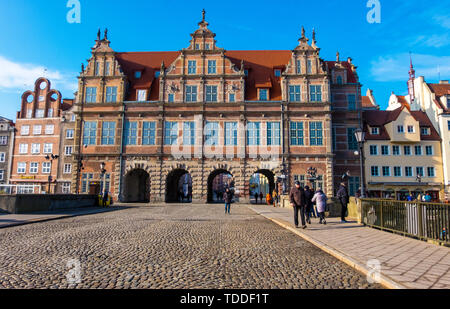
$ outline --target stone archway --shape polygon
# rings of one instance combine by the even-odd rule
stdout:
[[[137,168],[130,171],[126,174],[124,181],[124,189],[123,194],[124,202],[127,203],[139,202],[140,203],[148,203],[150,200],[150,175],[145,170]]]
[[[222,168],[219,168],[210,173],[208,177],[207,184],[207,203],[219,203],[223,202],[221,197],[226,188],[230,188],[234,187],[234,183],[229,183],[228,181],[232,182],[233,175],[227,170]]]
[[[266,199],[266,194],[272,194],[275,188],[275,174],[271,170],[265,169],[259,169],[254,172],[249,180],[249,192],[248,192],[250,199],[254,196],[255,192],[259,195],[261,193],[263,194],[263,198],[261,202]]]
[[[188,203],[192,202],[192,179],[190,173],[186,169],[178,168],[173,170],[167,175],[166,182],[166,186],[165,203]]]

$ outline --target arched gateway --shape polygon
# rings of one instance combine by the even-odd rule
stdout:
[[[137,202],[142,203],[148,203],[150,200],[150,176],[145,170],[141,169],[133,169],[126,174],[124,181],[124,202],[129,203]]]
[[[233,187],[233,177],[231,173],[224,169],[216,169],[209,175],[207,184],[208,188],[207,193],[207,203],[223,203],[223,194],[226,189]]]
[[[187,170],[183,169],[176,169],[168,174],[166,182],[166,195],[165,199],[166,203],[188,203],[192,202],[192,180],[191,176]]]

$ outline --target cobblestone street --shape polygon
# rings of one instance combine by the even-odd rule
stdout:
[[[284,289],[315,288],[381,288],[377,285],[369,285],[363,275],[288,231],[256,214],[245,206],[232,205],[232,215],[225,215],[222,205],[156,205],[148,207],[134,207],[111,212],[15,227],[0,230],[0,288],[209,288],[248,288],[265,289],[280,288]],[[73,269],[69,260],[79,261],[81,270],[81,283],[68,283],[67,276]]]

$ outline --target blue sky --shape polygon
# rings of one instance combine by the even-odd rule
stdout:
[[[277,49],[290,50],[296,47],[302,25],[307,29],[307,36],[311,37],[312,27],[316,29],[318,45],[321,49],[321,58],[333,61],[338,50],[343,60],[351,57],[357,66],[364,95],[368,87],[373,90],[378,103],[384,108],[392,91],[402,95],[407,93],[406,85],[409,67],[409,52],[412,52],[417,75],[423,75],[429,83],[438,81],[438,66],[442,79],[450,79],[450,1],[423,0],[379,0],[381,5],[381,24],[369,24],[366,17],[371,8],[367,8],[367,0],[265,1],[205,1],[79,0],[81,7],[81,24],[69,24],[66,17],[70,9],[66,7],[68,0],[0,0],[0,6],[0,69],[0,115],[14,119],[19,108],[21,94],[32,87],[34,80],[43,75],[50,78],[55,88],[61,91],[66,98],[72,98],[81,64],[89,58],[98,28],[108,28],[112,48],[117,51],[176,51],[188,46],[190,36],[201,19],[201,11],[204,7],[207,12],[206,18],[210,25],[210,29],[216,33],[217,45],[228,50],[264,50]]]

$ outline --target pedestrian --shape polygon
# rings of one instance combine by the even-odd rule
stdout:
[[[103,200],[103,206],[105,207],[107,206],[107,202],[109,197],[108,195],[108,191],[106,190],[104,191]]]
[[[305,194],[306,210],[306,220],[308,224],[311,224],[311,214],[313,211],[313,204],[312,199],[314,195],[310,189],[309,186],[305,186],[304,190]]]
[[[320,218],[320,224],[326,224],[325,214],[327,203],[327,197],[321,189],[319,189],[315,194],[312,199],[312,201],[316,203],[317,209],[318,214]]]
[[[278,195],[276,189],[274,189],[272,194],[273,206],[276,207],[277,207],[278,201]]]
[[[425,195],[425,202],[430,203],[432,199],[431,195],[428,193]]]
[[[263,204],[263,197],[264,197],[262,192],[260,192],[259,196],[261,204]]]
[[[303,188],[301,188],[300,183],[299,181],[296,181],[295,184],[290,193],[290,201],[291,205],[294,209],[294,219],[295,227],[297,228],[299,227],[298,212],[300,211],[302,226],[303,230],[307,228],[305,220],[305,213],[306,209],[305,194]]]
[[[230,214],[230,210],[232,201],[233,195],[230,189],[228,187],[223,195],[223,197],[225,204],[225,214]]]
[[[339,199],[341,206],[341,221],[342,223],[346,223],[346,215],[348,208],[349,201],[349,197],[348,190],[345,183],[341,183],[340,187],[337,193],[337,198]]]
[[[256,191],[254,195],[255,199],[255,203],[258,204],[258,194]]]

